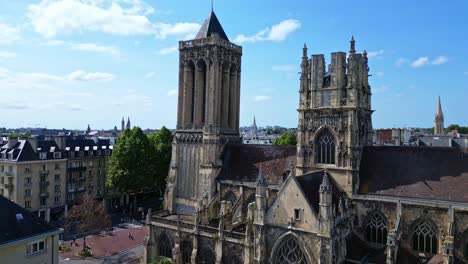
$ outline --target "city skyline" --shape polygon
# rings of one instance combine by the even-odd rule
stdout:
[[[144,128],[175,127],[177,103],[178,71],[178,41],[190,39],[194,36],[209,13],[211,4],[163,1],[153,2],[136,0],[114,1],[66,1],[14,2],[2,3],[0,14],[0,86],[4,101],[2,105],[2,127],[36,127],[83,129],[89,124],[94,129],[110,129],[119,124],[122,116],[130,116],[133,124]],[[357,51],[368,51],[373,98],[373,127],[432,127],[437,104],[437,95],[441,96],[446,125],[456,123],[465,126],[468,122],[462,100],[468,96],[468,55],[462,51],[468,40],[462,36],[468,20],[463,14],[468,5],[460,0],[451,5],[421,5],[400,1],[384,4],[367,1],[359,6],[338,7],[340,2],[315,3],[297,2],[285,6],[275,3],[238,1],[240,2],[214,2],[214,9],[230,41],[243,46],[240,119],[240,126],[251,125],[254,114],[261,125],[297,126],[297,113],[301,49],[305,41],[311,54],[324,52],[327,65],[330,61],[330,52],[336,50],[348,51],[351,34],[355,37]],[[443,19],[433,19],[439,14]]]

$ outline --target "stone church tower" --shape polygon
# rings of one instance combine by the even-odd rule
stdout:
[[[368,82],[368,62],[367,53],[356,53],[354,37],[350,42],[350,49],[348,59],[345,52],[335,52],[331,54],[331,61],[327,68],[323,54],[313,55],[308,59],[307,48],[304,44],[301,67],[299,112],[298,131],[297,159],[296,174],[299,175],[319,169],[327,169],[342,189],[351,194],[354,185],[358,184],[357,172],[363,147],[371,144],[371,133],[372,129],[371,116],[371,97],[370,86]]]
[[[179,41],[179,81],[177,127],[174,138],[167,192],[166,206],[171,213],[192,214],[200,200],[206,203],[210,202],[216,190],[215,178],[221,169],[221,153],[226,143],[240,143],[239,128],[239,108],[242,47],[236,45],[230,42],[215,14],[212,10],[194,40]]]
[[[434,130],[434,134],[437,135],[443,135],[445,134],[444,125],[444,117],[441,105],[440,95],[438,99],[438,104],[437,109],[435,114],[434,125],[435,123]]]

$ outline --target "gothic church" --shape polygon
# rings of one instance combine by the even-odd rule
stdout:
[[[399,147],[371,147],[372,122],[371,93],[367,53],[356,52],[354,37],[350,42],[349,53],[333,52],[328,66],[322,54],[309,56],[305,45],[302,52],[299,94],[297,146],[243,145],[239,133],[239,108],[242,47],[231,44],[213,10],[193,40],[179,42],[179,88],[177,125],[165,198],[165,210],[147,213],[144,261],[148,263],[163,257],[170,258],[175,263],[275,264],[358,263],[468,263],[468,149],[459,148]]]

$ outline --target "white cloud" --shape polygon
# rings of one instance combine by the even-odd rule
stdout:
[[[20,39],[19,31],[17,28],[13,27],[10,26],[6,24],[0,23],[0,44],[11,44]]]
[[[175,89],[170,90],[168,92],[168,96],[173,96],[177,95],[177,90]]]
[[[377,72],[376,75],[377,77],[381,77],[385,75],[384,74],[383,72]]]
[[[395,63],[396,66],[399,67],[403,66],[405,64],[409,63],[409,60],[405,58],[400,57]]]
[[[152,23],[147,16],[156,12],[152,7],[139,0],[122,0],[118,1],[102,0],[59,0],[55,1],[43,0],[36,4],[30,4],[27,16],[36,32],[47,38],[52,38],[60,34],[72,33],[76,32],[80,33],[87,32],[100,32],[115,35],[125,36],[136,35],[155,35],[157,38],[164,39],[169,36],[179,35],[183,35],[187,38],[192,38],[201,26],[197,23],[180,22],[172,24],[166,23]]]
[[[101,45],[94,43],[89,43],[71,42],[67,42],[60,40],[47,40],[43,42],[42,41],[42,45],[49,46],[65,46],[70,49],[73,50],[89,52],[93,52],[102,54],[109,55],[113,57],[118,57],[120,56],[120,52],[118,48],[114,46],[107,46]]]
[[[448,62],[448,57],[446,56],[439,56],[430,63],[433,65],[439,65],[444,64]]]
[[[426,55],[425,57],[421,57],[412,62],[411,65],[413,67],[419,67],[431,65],[441,65],[447,63],[449,59],[448,58],[447,56],[439,56],[432,60],[430,60]]]
[[[28,8],[28,16],[35,31],[45,37],[50,38],[58,34],[64,33],[90,31],[95,32],[102,32],[117,35],[128,35],[149,34],[154,32],[154,28],[149,20],[146,16],[148,12],[137,5],[138,1],[132,1],[130,8],[125,9],[118,3],[113,2],[104,6],[105,1],[95,0],[63,0],[55,1],[43,0],[37,4],[30,4]]]
[[[94,80],[103,81],[110,81],[114,79],[115,75],[109,73],[97,72],[86,72],[81,70],[77,70],[67,75],[67,79],[77,81],[96,81]]]
[[[382,59],[382,55],[384,54],[384,50],[382,48],[381,50],[368,52],[367,55],[368,58],[371,58]]]
[[[466,71],[465,70],[464,75],[468,75],[468,71]]]
[[[72,50],[76,50],[83,51],[93,52],[105,54],[115,57],[121,56],[119,51],[117,47],[112,46],[103,46],[92,43],[70,43],[69,46]]]
[[[199,30],[201,26],[200,24],[196,23],[189,23],[183,22],[185,23],[166,24],[168,23],[158,23],[154,25],[155,29],[157,30],[156,35],[157,38],[164,39],[168,36],[180,35],[184,35],[186,40],[187,39],[192,39]]]
[[[155,72],[149,72],[144,76],[147,78],[152,78],[155,74]]]
[[[161,49],[158,53],[158,54],[162,55],[166,55],[174,53],[178,51],[178,47],[176,46],[171,46],[173,47],[169,47]]]
[[[18,55],[14,52],[4,51],[0,51],[0,58],[7,59],[15,58]]]
[[[274,65],[273,67],[272,65],[272,70],[275,71],[291,72],[294,71],[295,67],[291,65]]]
[[[421,67],[429,64],[429,58],[427,57],[421,57],[417,59],[411,63],[411,66],[414,67]]]
[[[246,42],[269,41],[273,41],[278,42],[283,41],[287,38],[289,34],[300,28],[301,24],[298,20],[292,19],[284,20],[278,24],[274,25],[270,28],[268,28],[261,30],[254,35],[248,36],[241,34],[236,37],[235,42],[242,43]]]
[[[257,102],[268,101],[272,100],[272,96],[266,95],[258,95],[254,97],[254,102]]]

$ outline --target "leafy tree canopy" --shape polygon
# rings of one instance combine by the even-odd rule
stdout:
[[[453,130],[457,130],[458,132],[459,133],[464,134],[468,134],[468,126],[461,126],[457,124],[452,124],[448,126],[445,130],[448,134],[448,132],[452,132]]]
[[[118,138],[117,143],[114,147],[113,152],[108,164],[106,183],[108,187],[115,188],[120,191],[126,193],[136,192],[145,189],[154,189],[158,184],[156,171],[157,163],[157,157],[155,147],[139,127],[124,130],[123,134]]]
[[[297,144],[297,140],[296,136],[292,133],[288,132],[286,132],[281,135],[281,136],[276,138],[273,142],[273,145],[295,145]]]
[[[155,132],[149,136],[149,140],[153,145],[155,149],[156,160],[157,164],[156,170],[158,187],[162,189],[164,188],[166,183],[166,179],[168,175],[171,157],[172,151],[172,142],[173,136],[170,130],[163,126],[161,129]]]
[[[30,138],[32,137],[31,133],[11,133],[7,136],[10,138]]]

